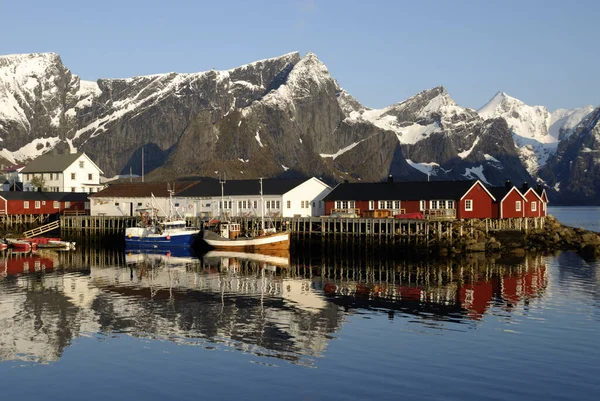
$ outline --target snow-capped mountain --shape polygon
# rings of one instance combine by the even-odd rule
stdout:
[[[145,155],[145,168],[155,179],[188,176],[211,176],[224,171],[231,178],[314,175],[336,180],[378,181],[391,174],[400,179],[450,179],[477,178],[497,186],[507,179],[517,182],[527,181],[554,152],[560,141],[574,141],[582,119],[589,109],[547,111],[542,107],[531,107],[501,93],[478,112],[456,104],[444,87],[431,88],[383,109],[372,109],[364,106],[339,86],[325,65],[312,52],[302,56],[296,52],[251,63],[225,71],[214,70],[188,74],[170,73],[119,79],[100,79],[96,82],[82,81],[67,69],[55,53],[0,56],[0,156],[8,163],[28,160],[48,151],[66,151],[76,148],[86,151],[109,176],[129,173],[140,174],[142,147]],[[524,157],[529,150],[533,162]]]
[[[573,128],[568,136],[559,143],[556,154],[550,157],[547,163],[540,171],[540,177],[555,193],[555,197],[563,202],[582,204],[597,204],[600,199],[600,106],[586,116],[578,125]]]
[[[478,110],[481,117],[485,119],[502,117],[506,120],[513,134],[514,141],[519,150],[520,159],[532,176],[537,176],[538,170],[545,165],[549,157],[555,154],[559,142],[570,134],[573,128],[580,122],[593,110],[592,106],[569,110],[565,109],[560,109],[550,113],[544,106],[530,106],[521,101],[502,92],[498,92],[485,106]]]

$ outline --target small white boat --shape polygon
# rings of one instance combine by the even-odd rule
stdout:
[[[275,232],[274,229],[267,229],[265,225],[264,216],[264,204],[262,184],[262,179],[260,179],[261,211],[261,230],[257,233],[242,233],[240,224],[228,222],[220,222],[218,226],[218,233],[208,230],[204,230],[202,238],[206,244],[212,248],[219,250],[224,250],[248,252],[256,252],[276,250],[286,250],[290,248],[290,232]],[[223,187],[224,180],[220,183]],[[224,198],[221,203],[224,204]]]

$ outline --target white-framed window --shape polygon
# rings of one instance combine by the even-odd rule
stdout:
[[[542,203],[544,213],[546,210],[546,203],[544,203],[546,202]]]
[[[534,200],[531,204],[531,211],[537,211],[537,202],[535,201]]]
[[[276,209],[280,209],[281,205],[281,203],[278,199],[278,201],[275,201],[275,207]]]
[[[447,200],[447,208],[450,209],[454,209],[455,205],[454,207],[454,202],[453,200],[449,200],[448,202]]]
[[[60,204],[59,201],[54,201],[53,204],[53,208],[55,209],[59,209]]]
[[[431,200],[430,203],[430,209],[438,209],[438,201],[436,200]]]
[[[23,205],[24,209],[29,209],[29,201],[24,201]]]
[[[420,211],[424,211],[426,208],[426,202],[425,200],[421,200],[420,203]]]
[[[242,201],[238,201],[238,210],[242,209]]]
[[[369,210],[374,210],[375,206],[375,201],[369,201],[368,208],[369,206]]]
[[[287,200],[286,205],[289,210],[291,207],[291,200]]]
[[[93,175],[94,174],[90,173],[88,175],[88,180],[91,180],[89,181],[93,180]]]
[[[394,201],[393,204],[394,202],[394,209],[400,209],[400,203],[402,202],[398,201]]]
[[[472,211],[473,209],[473,201],[470,199],[466,199],[465,202],[465,211]]]
[[[76,173],[71,173],[71,179],[74,180],[76,179]]]
[[[253,202],[253,208],[256,209],[257,209],[257,202],[255,199]]]
[[[80,168],[84,168],[84,161],[79,161],[79,166]]]
[[[39,201],[35,201],[35,209],[39,209],[41,205],[41,202]]]
[[[516,201],[515,204],[515,210],[517,211],[521,211],[521,201]]]

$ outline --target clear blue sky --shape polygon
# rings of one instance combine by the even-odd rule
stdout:
[[[443,84],[461,106],[479,108],[500,90],[531,104],[543,104],[550,109],[579,107],[589,104],[600,105],[600,1],[486,1],[351,1],[300,0],[284,1],[156,1],[152,0],[54,1],[37,0],[23,1],[1,0],[2,22],[0,26],[0,54],[56,51],[70,70],[87,80],[109,77],[125,77],[165,72],[196,72],[213,68],[227,69],[255,60],[295,51],[316,53],[343,87],[368,107],[382,107],[402,100],[422,90]]]

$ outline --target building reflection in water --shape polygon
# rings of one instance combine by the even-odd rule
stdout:
[[[367,309],[387,312],[390,316],[409,316],[413,322],[476,324],[491,307],[501,307],[507,311],[544,293],[548,280],[544,257],[528,256],[517,263],[478,259],[456,262],[415,262],[384,260],[374,255],[362,258],[341,255],[287,254],[265,255],[213,252],[198,258],[191,254],[144,254],[92,249],[67,253],[45,252],[27,255],[3,253],[0,264],[0,359],[7,360],[56,361],[72,340],[83,335],[113,333],[168,340],[186,344],[230,348],[263,356],[274,357],[309,366],[325,352],[328,344],[346,320],[346,315]]]

